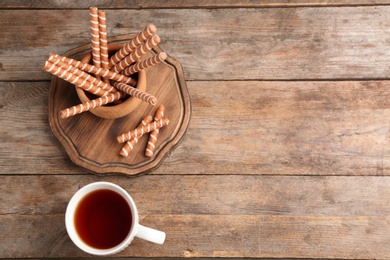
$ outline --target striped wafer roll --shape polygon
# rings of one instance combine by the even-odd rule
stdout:
[[[119,153],[121,156],[126,157],[129,155],[129,154],[134,148],[141,136],[137,137],[136,137],[126,142],[126,144],[124,145]],[[152,116],[148,115],[149,116],[146,116],[138,126],[137,128],[140,127],[145,126],[153,121],[153,120]]]
[[[93,84],[92,84],[85,79],[79,77],[60,67],[48,61],[47,60],[43,69],[65,80],[76,86],[81,88],[94,94],[98,96],[104,96],[108,94],[109,94],[109,92],[102,89]]]
[[[125,45],[117,52],[112,56],[109,62],[110,62],[110,68],[121,61],[124,58],[128,55],[140,45],[147,40],[150,36],[154,34],[157,30],[155,26],[151,24],[152,25],[149,25],[135,37],[128,43]]]
[[[122,92],[115,92],[117,93],[112,93],[103,97],[98,98],[69,108],[67,108],[59,112],[61,118],[67,118],[83,112],[89,111],[91,109],[102,106],[120,99],[126,95]]]
[[[50,54],[50,57],[54,56],[62,61],[79,69],[96,75],[101,75],[99,76],[110,78],[108,79],[131,85],[132,86],[136,86],[137,82],[135,79],[126,76],[112,71],[100,68],[95,67],[95,66],[72,59],[55,54]]]
[[[138,47],[127,56],[114,66],[111,69],[118,73],[124,70],[134,62],[141,59],[141,58],[144,54],[155,46],[161,41],[159,36],[158,35],[154,35],[154,36],[148,39],[148,40]]]
[[[149,58],[141,62],[135,64],[131,66],[126,68],[122,73],[127,76],[131,75],[140,71],[141,70],[145,69],[154,65],[162,61],[163,61],[167,58],[167,54],[164,52],[159,53],[159,54]]]
[[[145,152],[145,156],[149,157],[153,156],[154,150],[155,152],[155,147],[159,133],[159,129],[154,129],[150,134],[147,146]],[[164,117],[165,108],[163,105],[159,105],[155,113],[154,120],[155,121],[157,121]]]
[[[101,81],[87,73],[76,68],[69,64],[62,61],[54,56],[50,56],[48,60],[49,61],[56,65],[61,67],[70,72],[81,78],[85,79],[91,83],[109,92],[117,92],[116,88],[107,83],[105,83]]]
[[[99,32],[100,52],[101,63],[101,67],[105,69],[109,69],[109,61],[108,50],[107,43],[108,45],[107,38],[106,19],[106,15],[105,11],[98,11]],[[108,83],[110,82],[108,78],[103,78],[103,82]]]
[[[157,98],[152,95],[145,92],[141,91],[136,88],[130,86],[123,83],[117,82],[116,81],[113,85],[119,90],[124,92],[139,99],[154,105],[157,103]]]
[[[98,13],[98,8],[94,7],[90,7],[89,12],[90,10],[90,21],[91,37],[92,57],[93,63],[96,67],[100,68],[101,66],[100,51],[99,28]],[[100,77],[98,74],[97,76],[98,80]]]
[[[120,144],[121,143],[128,141],[136,137],[138,137],[150,132],[156,129],[159,129],[169,124],[169,119],[165,117],[164,117],[159,120],[137,128],[133,130],[126,133],[120,134],[122,135],[117,136],[117,140]]]

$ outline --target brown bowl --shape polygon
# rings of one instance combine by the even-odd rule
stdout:
[[[114,104],[110,104],[92,109],[91,108],[90,112],[99,117],[107,119],[113,119],[123,117],[127,115],[136,109],[142,101],[140,99],[130,96],[125,100],[117,102]],[[137,77],[138,75],[137,84],[137,89],[146,92],[146,74],[144,70],[143,70],[134,75]],[[82,88],[76,87],[77,94],[82,103],[86,102],[91,101],[91,95],[86,93]],[[109,55],[113,54],[120,49],[124,45],[116,44],[108,44]],[[90,52],[82,58],[82,62],[92,64],[92,53]]]

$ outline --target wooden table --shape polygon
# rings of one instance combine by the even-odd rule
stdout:
[[[286,1],[200,1],[198,5],[191,1],[94,1],[94,5],[107,12],[109,36],[136,33],[151,22],[157,26],[162,41],[159,46],[182,64],[192,103],[192,116],[185,138],[157,170],[135,178],[122,175],[94,175],[73,164],[51,131],[48,122],[48,100],[51,75],[41,70],[49,52],[62,53],[89,42],[88,3],[81,1],[20,1],[2,0],[0,4],[0,114],[1,118],[0,169],[0,258],[55,258],[88,257],[69,240],[64,223],[64,214],[69,199],[81,187],[94,181],[108,181],[116,183],[128,190],[138,205],[142,224],[166,231],[167,237],[165,245],[157,245],[136,239],[130,247],[113,257],[272,258],[311,258],[390,259],[390,3],[386,0],[327,1],[311,0]]]

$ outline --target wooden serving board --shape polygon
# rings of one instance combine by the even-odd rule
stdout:
[[[180,143],[187,129],[191,114],[191,104],[181,64],[169,56],[165,61],[146,69],[147,92],[158,98],[158,104],[154,106],[142,101],[137,109],[126,116],[118,119],[102,119],[89,112],[84,113],[65,119],[59,118],[59,111],[66,108],[81,103],[73,85],[55,76],[52,77],[49,99],[49,122],[53,133],[63,146],[74,163],[92,172],[101,174],[108,173],[121,173],[132,175],[149,172],[157,168],[168,154]],[[133,151],[125,158],[118,154],[124,144],[117,143],[116,136],[124,132],[134,129],[146,115],[154,115],[155,111],[160,103],[166,107],[165,114],[170,119],[170,124],[161,130],[156,146],[155,154],[151,157],[146,157],[144,153],[149,135],[145,135],[141,138]],[[83,56],[91,50],[90,43],[66,52],[64,56],[80,60]],[[123,35],[109,38],[109,43],[126,43],[135,35]],[[144,58],[157,54],[163,50],[155,46]]]

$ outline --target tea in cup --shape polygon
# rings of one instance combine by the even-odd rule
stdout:
[[[76,192],[71,199],[67,207],[65,218],[66,228],[69,235],[74,244],[84,251],[91,254],[98,255],[107,255],[114,254],[121,251],[127,247],[132,241],[136,237],[158,244],[163,244],[166,236],[164,232],[140,225],[137,208],[131,196],[122,188],[115,184],[107,182],[96,182],[85,186]]]

